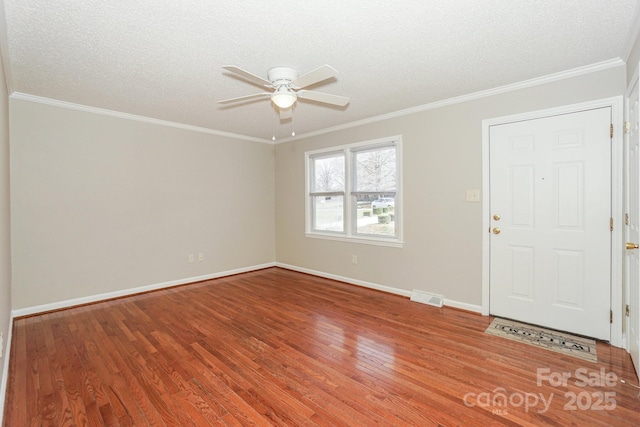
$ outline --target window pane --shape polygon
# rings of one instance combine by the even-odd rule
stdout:
[[[389,146],[370,150],[362,151],[356,151],[354,154],[355,182],[354,191],[359,192],[395,192],[396,188],[396,146]]]
[[[395,201],[393,197],[386,196],[382,193],[378,195],[356,195],[356,233],[392,237],[396,237],[395,218]]]
[[[328,157],[319,157],[313,159],[313,183],[312,192],[325,192],[344,191],[345,187],[345,162],[343,154],[339,154]]]
[[[312,197],[313,213],[313,229],[317,231],[327,231],[344,232],[344,196],[316,196]]]

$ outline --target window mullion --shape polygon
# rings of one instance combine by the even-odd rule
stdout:
[[[310,191],[309,196],[313,197],[316,196],[338,196],[345,195],[345,192],[343,191],[337,191],[333,192],[311,192]]]
[[[352,236],[352,231],[355,227],[352,211],[353,198],[350,194],[352,189],[352,167],[351,154],[350,150],[346,149],[344,150],[345,160],[345,189],[344,206],[345,210],[344,212],[345,234],[348,236]]]

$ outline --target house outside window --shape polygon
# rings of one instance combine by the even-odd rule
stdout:
[[[307,173],[306,232],[307,237],[354,241],[370,244],[393,246],[402,246],[401,147],[401,137],[397,136],[373,141],[369,141],[305,153]]]

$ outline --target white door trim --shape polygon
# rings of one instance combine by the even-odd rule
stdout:
[[[632,76],[628,83],[624,96],[624,106],[625,122],[630,122],[633,118],[629,116],[630,107],[629,104],[629,99],[633,90],[637,83],[639,78],[640,66],[636,66]],[[626,282],[623,305],[631,305],[630,284]],[[625,332],[623,335],[622,347],[626,349],[629,353],[630,349],[630,341],[629,336]],[[624,331],[630,331],[630,317],[625,315],[624,322]],[[628,133],[625,136],[625,148],[628,143]],[[640,366],[635,366],[637,374],[640,374]],[[627,210],[627,206],[623,204],[623,209]],[[638,111],[634,112],[637,116]]]
[[[623,113],[624,99],[623,95],[593,101],[484,120],[482,122],[483,193],[483,243],[482,264],[483,268],[482,277],[482,315],[489,315],[490,311],[489,299],[490,279],[490,237],[489,230],[491,222],[490,216],[489,161],[489,132],[490,126],[540,118],[598,108],[611,107],[614,129],[612,143],[612,202],[612,216],[614,220],[614,228],[612,233],[611,274],[611,307],[613,314],[613,321],[611,325],[611,344],[617,347],[622,347],[623,341],[622,285],[623,269],[623,240],[624,236],[623,209],[623,127],[624,117]]]

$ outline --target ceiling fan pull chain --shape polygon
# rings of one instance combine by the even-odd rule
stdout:
[[[296,105],[292,106],[292,112],[291,110],[292,116],[292,131],[291,135],[292,137],[295,136],[295,113],[294,115],[295,110],[295,106]]]
[[[276,140],[275,133],[275,127],[276,113],[275,108],[272,107],[273,114],[272,115],[272,141],[274,141]]]

